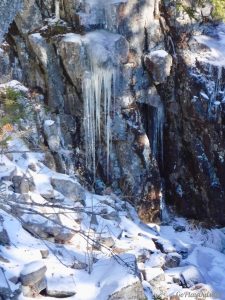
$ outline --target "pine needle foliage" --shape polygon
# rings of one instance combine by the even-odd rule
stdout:
[[[24,117],[24,111],[23,107],[20,103],[19,100],[22,96],[20,92],[9,87],[8,86],[5,90],[1,91],[0,92],[0,148],[2,151],[7,147],[7,143],[10,141],[12,133],[13,133],[15,124],[18,124],[19,120]]]
[[[179,11],[183,11],[188,14],[191,19],[195,19],[196,21],[198,20],[197,15],[197,8],[199,7],[203,7],[208,4],[212,4],[213,7],[212,12],[212,16],[214,20],[219,21],[225,21],[225,0],[197,0],[194,5],[191,6],[189,5],[184,4],[183,1],[178,1],[176,2],[176,6]]]

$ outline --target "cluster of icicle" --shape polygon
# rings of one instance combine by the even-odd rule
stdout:
[[[110,148],[111,142],[111,108],[112,100],[114,97],[113,86],[115,86],[115,69],[108,67],[104,68],[99,66],[96,64],[92,64],[91,71],[87,71],[84,78],[83,83],[84,107],[84,121],[85,139],[86,159],[86,163],[87,167],[91,168],[95,177],[97,164],[96,161],[96,147],[102,142],[106,145],[107,175],[109,171]],[[100,140],[104,135],[104,141]]]

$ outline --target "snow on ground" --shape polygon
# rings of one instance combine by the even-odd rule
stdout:
[[[201,59],[202,61],[206,61],[213,65],[218,66],[225,66],[225,54],[224,50],[225,44],[225,23],[224,25],[223,23],[216,27],[215,34],[213,35],[202,35],[196,36],[194,37],[197,42],[204,45],[208,48],[205,52],[201,51]]]
[[[39,239],[26,231],[16,217],[2,209],[0,214],[3,219],[2,227],[7,231],[10,242],[9,246],[0,245],[0,255],[10,262],[0,262],[13,292],[20,285],[13,283],[8,279],[14,277],[18,278],[26,263],[42,260],[47,269],[46,275],[48,287],[48,291],[53,297],[38,296],[38,298],[55,299],[54,296],[63,291],[76,293],[69,299],[80,300],[108,299],[109,295],[122,288],[133,284],[139,280],[137,276],[137,266],[147,274],[143,281],[143,286],[148,299],[152,298],[151,285],[151,280],[165,274],[167,279],[160,283],[166,289],[168,294],[180,293],[180,299],[188,299],[181,296],[191,292],[190,288],[185,288],[171,281],[171,276],[175,277],[184,271],[187,266],[195,266],[204,279],[201,287],[219,295],[216,299],[225,299],[225,236],[223,231],[218,229],[211,230],[193,229],[186,220],[179,218],[172,220],[170,225],[159,226],[154,224],[144,225],[139,219],[133,207],[128,203],[124,203],[114,195],[106,196],[99,196],[86,192],[85,206],[79,206],[86,209],[82,212],[82,219],[80,224],[75,225],[69,209],[61,209],[68,220],[62,223],[68,228],[79,228],[81,234],[77,234],[67,243],[59,244],[53,239]],[[42,160],[44,156],[39,153],[29,153],[26,157],[21,153],[14,153],[12,161],[3,156],[4,168],[0,170],[0,177],[7,175],[5,170],[16,170],[15,174],[26,174],[33,179],[35,190],[29,193],[29,201],[45,205],[49,203],[45,196],[50,192],[54,195],[55,191],[51,184],[51,177],[77,182],[69,176],[57,173],[44,166]],[[167,255],[185,255],[181,261],[180,266],[176,268],[170,268],[166,271],[162,269]],[[18,145],[20,149],[28,150],[22,141],[17,139],[10,143],[14,150]],[[48,258],[42,259],[40,250],[51,250]],[[28,166],[31,162],[37,166],[36,171],[29,170]],[[43,213],[52,213],[51,208],[46,206]],[[145,257],[144,262],[140,262],[136,265],[136,259],[140,260],[144,253]],[[40,216],[33,214],[36,223],[40,222]],[[72,265],[76,261],[82,266],[77,269]],[[187,269],[191,278],[193,276],[191,269]],[[94,241],[99,240],[101,244],[94,245]],[[19,295],[21,300],[30,298]],[[175,230],[177,226],[183,230]],[[65,199],[61,193],[61,200]],[[159,243],[163,249],[158,248]]]
[[[204,299],[214,299],[221,300],[225,299],[225,235],[223,230],[217,229],[208,230],[192,226],[192,223],[180,218],[171,219],[170,225],[142,224],[134,208],[128,203],[122,201],[114,195],[99,196],[86,191],[82,199],[74,201],[63,194],[64,190],[56,191],[52,184],[52,179],[62,180],[62,184],[77,184],[80,188],[77,179],[51,170],[44,165],[44,154],[32,152],[26,153],[16,152],[9,156],[3,155],[1,159],[0,176],[4,181],[11,182],[13,176],[25,176],[33,183],[33,190],[27,192],[23,198],[14,203],[9,196],[20,196],[12,191],[1,192],[0,232],[5,229],[8,234],[10,244],[0,244],[0,263],[12,291],[18,289],[20,285],[17,281],[25,265],[37,261],[42,261],[42,265],[46,265],[47,292],[51,297],[40,295],[36,298],[55,299],[62,291],[65,295],[76,294],[67,299],[82,300],[106,300],[112,294],[128,286],[132,286],[142,278],[142,283],[147,299],[153,299],[152,293],[172,295],[179,294],[181,299],[193,299],[193,293],[197,298],[196,293],[205,293]],[[9,143],[9,149],[24,151],[29,150],[22,140],[16,138]],[[180,263],[166,266],[167,259],[181,259]],[[41,252],[49,250],[49,255],[43,259]],[[179,278],[191,285],[186,287],[179,282]],[[18,299],[25,300],[31,298],[20,295]],[[40,263],[34,263],[34,269],[38,267]],[[40,232],[45,235],[37,236]]]

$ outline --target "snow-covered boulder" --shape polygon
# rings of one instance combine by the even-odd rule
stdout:
[[[125,287],[109,296],[108,300],[125,300],[123,299],[130,300],[146,300],[147,298],[144,292],[142,285],[140,281],[138,281],[133,284]]]
[[[32,234],[34,234],[41,238],[53,240],[52,239],[59,242],[65,242],[63,243],[70,241],[74,235],[74,232],[68,228],[63,226],[56,214],[46,217],[44,214],[40,215],[36,215],[24,214],[20,217],[23,221],[23,227]]]
[[[47,295],[51,297],[62,298],[66,298],[72,296],[74,296],[76,293],[76,286],[73,277],[65,277],[59,276],[61,277],[56,277],[48,278],[47,281],[47,287],[46,291]]]
[[[181,261],[182,257],[181,255],[175,252],[173,253],[168,253],[165,258],[165,263],[164,267],[167,268],[171,268],[178,267]]]
[[[25,265],[20,274],[20,280],[23,286],[33,285],[35,283],[39,282],[45,275],[47,269],[45,265],[42,261],[34,261]]]

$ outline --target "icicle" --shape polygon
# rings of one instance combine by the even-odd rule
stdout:
[[[211,95],[208,108],[208,115],[211,119],[212,115],[212,111],[215,103],[216,103],[217,99],[218,96],[221,91],[222,87],[221,86],[222,73],[223,69],[222,66],[218,66],[217,69],[217,74],[215,82],[214,88]],[[213,69],[211,65],[210,64],[209,71],[213,78]]]
[[[60,19],[60,1],[59,0],[55,0],[55,15],[56,19]]]
[[[85,73],[85,77],[83,83],[84,105],[84,119],[85,139],[86,159],[86,163],[87,167],[91,168],[95,178],[96,168],[96,161],[95,157],[96,151],[96,144],[101,142],[101,136],[103,131],[105,138],[106,150],[107,172],[108,176],[109,168],[110,149],[111,141],[111,100],[113,96],[112,93],[112,85],[115,81],[114,77],[115,73],[113,68],[104,68],[97,65],[92,61],[91,71]]]
[[[172,36],[168,36],[168,39],[172,49],[173,54],[172,54],[174,58],[177,58],[177,56],[175,48],[174,43],[171,37]]]
[[[156,108],[155,109],[153,117],[153,126],[152,145],[152,149],[153,155],[162,165],[163,167],[163,136],[164,116],[164,108],[162,103],[161,105]]]

